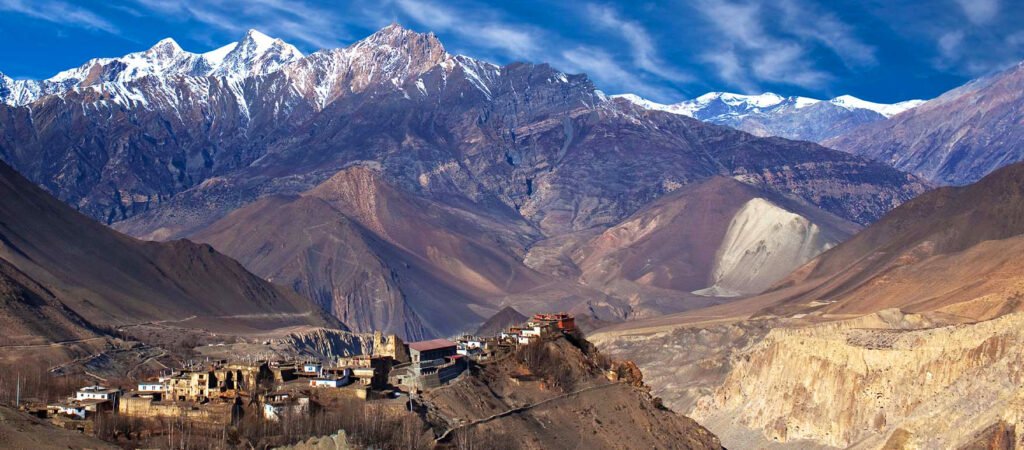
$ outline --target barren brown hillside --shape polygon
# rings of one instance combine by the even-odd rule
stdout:
[[[170,321],[204,327],[213,330],[262,330],[295,325],[338,325],[323,315],[316,306],[302,298],[256,277],[244,269],[239,263],[216,252],[209,246],[182,240],[164,243],[143,242],[116,232],[76,212],[26,180],[5,164],[0,164],[0,246],[0,258],[87,321],[100,326],[160,321]]]

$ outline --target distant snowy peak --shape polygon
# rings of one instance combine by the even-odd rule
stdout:
[[[655,102],[644,98],[634,94],[619,94],[610,96],[613,98],[621,98],[645,109],[663,111],[676,114],[684,115],[690,117],[694,117],[694,109],[686,102],[682,102],[675,104],[664,104]]]
[[[747,95],[722,92],[711,92],[692,99],[673,104],[663,104],[651,101],[632,94],[625,94],[613,96],[630,102],[642,108],[684,115],[706,122],[732,127],[759,136],[777,136],[789,139],[821,142],[865,124],[884,120],[922,104],[923,100],[913,100],[892,104],[883,104],[866,101],[846,94],[827,101],[799,96],[784,97],[773,93],[766,93],[758,95]]]
[[[647,109],[664,111],[710,121],[727,116],[733,117],[754,114],[768,114],[798,110],[822,102],[822,100],[797,96],[784,97],[771,92],[758,95],[748,95],[723,92],[711,92],[692,99],[673,104],[665,104],[654,102],[633,94],[621,94],[611,96],[615,98],[621,98]],[[887,118],[923,104],[925,100],[912,100],[891,104],[884,104],[865,101],[849,95],[843,95],[827,101],[832,104],[851,111],[859,109],[873,111]]]
[[[836,105],[850,110],[863,109],[874,111],[888,118],[923,104],[926,100],[910,100],[892,104],[885,104],[870,102],[848,95],[843,95],[830,100],[829,102]]]

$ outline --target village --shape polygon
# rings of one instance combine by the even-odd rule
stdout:
[[[525,323],[511,327],[494,336],[462,336],[452,339],[437,339],[406,343],[393,336],[388,338],[397,344],[370,354],[335,358],[331,360],[221,360],[196,363],[154,377],[138,380],[130,385],[110,386],[98,384],[81,387],[65,400],[47,405],[20,405],[24,409],[61,427],[95,435],[96,423],[109,418],[148,420],[186,420],[203,425],[209,433],[236,424],[248,416],[256,415],[261,422],[274,423],[286,418],[307,417],[356,401],[404,410],[413,408],[412,401],[415,396],[450,383],[473,366],[510,354],[520,347],[542,339],[576,331],[574,317],[565,313],[537,314]]]

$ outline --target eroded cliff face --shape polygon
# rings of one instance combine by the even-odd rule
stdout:
[[[271,341],[271,345],[277,348],[285,348],[296,354],[307,355],[313,355],[329,359],[359,355],[390,356],[400,361],[408,361],[408,353],[400,338],[392,334],[384,334],[380,332],[366,333],[355,333],[334,329],[319,328],[291,333],[282,338]]]
[[[930,325],[916,316],[899,317],[894,311],[885,311],[887,321],[875,315],[849,321],[801,327],[776,328],[750,349],[733,357],[731,371],[714,393],[698,400],[691,415],[722,437],[726,447],[751,445],[749,430],[757,430],[767,441],[816,443],[835,447],[886,448],[954,448],[983,441],[992,426],[1002,423],[1012,437],[1022,411],[1021,383],[1024,379],[1024,354],[1020,350],[1024,335],[1024,314],[1014,314],[984,322],[923,329],[900,329],[906,327]],[[1014,448],[1022,448],[1024,441],[1014,437]]]

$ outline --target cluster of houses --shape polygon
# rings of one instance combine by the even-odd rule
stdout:
[[[469,360],[482,362],[520,346],[551,335],[576,332],[574,316],[566,313],[554,313],[552,314],[537,314],[524,324],[513,326],[497,335],[489,337],[461,336],[454,341],[439,339],[408,344],[409,363],[398,365],[392,370],[391,383],[408,391],[424,390],[438,387],[455,378],[467,368]]]
[[[84,386],[64,402],[47,406],[48,414],[75,419],[85,419],[99,412],[110,412],[133,417],[187,417],[218,425],[237,420],[245,405],[258,404],[267,420],[277,420],[285,413],[307,414],[314,406],[309,397],[310,390],[332,390],[364,400],[387,397],[390,389],[398,388],[410,393],[436,388],[456,378],[469,367],[470,361],[483,362],[516,347],[555,334],[575,332],[574,317],[565,313],[535,315],[526,323],[512,327],[496,336],[484,337],[462,336],[454,340],[436,339],[403,344],[396,337],[397,348],[387,355],[363,355],[339,358],[328,365],[320,361],[263,361],[247,362],[215,361],[202,366],[178,370],[155,379],[141,381],[130,391],[100,386]]]
[[[295,362],[274,361],[240,362],[216,361],[199,368],[181,369],[157,378],[138,382],[134,389],[128,391],[100,386],[85,386],[63,402],[48,405],[47,410],[51,415],[83,420],[99,412],[111,412],[132,417],[188,417],[220,424],[236,419],[243,404],[257,402],[263,405],[265,417],[274,421],[284,409],[308,410],[308,396],[301,394],[304,389],[336,389],[354,397],[365,400],[371,397],[373,391],[387,389],[387,376],[395,361],[392,356],[361,355],[356,357],[342,358],[329,366],[317,361]]]
[[[551,314],[535,314],[527,323],[517,326],[513,326],[499,335],[503,341],[512,342],[518,345],[527,345],[533,340],[538,339],[550,333],[571,333],[576,330],[574,317],[566,313],[555,313]]]

